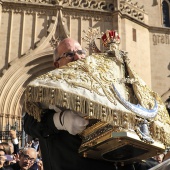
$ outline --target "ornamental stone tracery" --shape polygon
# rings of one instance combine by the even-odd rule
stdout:
[[[13,0],[9,1],[5,0],[2,2],[15,2],[15,6],[17,2],[19,4],[23,3],[32,4],[49,5],[54,6],[52,5],[60,6],[68,8],[73,8],[84,9],[82,10],[87,9],[93,10],[108,11],[113,12],[115,9],[114,4],[112,2],[114,1],[107,1],[85,0]]]
[[[24,7],[20,6],[22,7],[9,6],[5,6],[2,8],[2,12],[10,12],[12,11],[17,14],[17,13],[21,13],[25,12],[25,14],[33,14],[37,13],[39,15],[45,15],[54,16],[56,14],[56,10],[49,10],[45,9],[41,8],[43,9],[38,9],[29,7],[29,8]]]
[[[134,3],[131,2],[131,0],[124,0],[126,1],[121,1],[120,4],[120,10],[123,14],[127,14],[127,15],[136,19],[140,21],[144,22],[144,6],[142,5],[143,6],[138,6],[138,2]]]
[[[69,12],[63,11],[63,16],[64,18],[68,18],[71,17],[73,19],[78,19],[87,20],[91,20],[93,19],[95,21],[102,21],[102,20],[106,22],[112,22],[113,18],[112,16],[108,15],[109,16],[104,15],[100,14],[102,15],[98,15],[96,16],[95,14],[88,12],[90,13],[87,13],[79,14],[75,12],[71,12],[71,11]]]
[[[11,1],[16,3],[12,5],[7,4],[2,7],[3,12],[8,12],[13,10],[14,13],[20,13],[25,11],[26,14],[34,14],[35,12],[39,14],[40,15],[44,14],[49,15],[55,15],[57,7],[61,8],[70,8],[86,10],[93,11],[113,12],[120,10],[121,13],[129,16],[141,22],[144,22],[145,16],[144,5],[140,6],[139,7],[138,2],[134,3],[130,0],[123,0],[118,3],[118,1],[114,0],[115,1],[107,0],[109,1],[91,0],[80,0],[82,1],[76,0],[16,0]],[[20,6],[20,7],[16,5],[22,4],[26,3],[32,5],[40,5],[41,9],[33,8],[28,6],[26,7]],[[55,7],[55,9],[47,10],[42,7],[46,5],[48,5],[50,9],[51,8]],[[10,1],[5,0],[3,0],[4,4]]]

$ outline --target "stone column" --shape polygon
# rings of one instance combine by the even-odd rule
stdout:
[[[2,12],[2,0],[0,0],[0,30],[1,28],[1,24]]]

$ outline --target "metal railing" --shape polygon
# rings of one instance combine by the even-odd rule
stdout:
[[[10,136],[9,131],[0,131],[0,138],[1,142],[7,142],[11,141],[11,137]],[[22,131],[17,131],[17,137],[19,141],[20,144],[22,140]]]

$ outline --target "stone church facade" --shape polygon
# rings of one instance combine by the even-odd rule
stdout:
[[[21,121],[24,113],[24,91],[28,83],[36,77],[53,69],[54,69],[52,62],[53,46],[58,39],[62,39],[68,37],[74,38],[80,42],[84,48],[87,47],[87,43],[82,40],[84,33],[89,27],[98,28],[100,32],[104,32],[108,29],[113,29],[118,31],[121,39],[120,49],[127,51],[133,68],[153,90],[163,97],[164,102],[168,99],[170,84],[170,25],[168,25],[170,21],[170,16],[166,15],[166,11],[170,9],[170,0],[143,0],[139,2],[128,0],[0,0],[0,131],[3,131],[7,125],[12,125],[18,122],[17,126],[21,131],[22,125]],[[97,46],[101,49],[103,48],[101,43],[97,41]]]

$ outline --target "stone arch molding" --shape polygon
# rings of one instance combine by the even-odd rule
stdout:
[[[57,28],[59,24],[60,26],[60,31],[62,25],[64,24],[58,22],[60,22],[62,16],[61,11],[58,11],[56,17],[55,21],[52,27],[49,27],[50,31],[47,37],[42,38],[40,42],[37,44],[37,48],[33,49],[35,50],[30,50],[24,55],[20,58],[18,58],[10,63],[10,67],[6,70],[0,80],[0,115],[2,126],[0,127],[4,127],[7,122],[11,124],[15,121],[19,120],[19,128],[21,128],[21,121],[24,108],[23,109],[24,99],[24,93],[26,85],[33,79],[39,75],[51,70],[54,69],[52,62],[53,49],[51,45],[51,43],[55,43],[55,35],[57,35]],[[62,38],[63,37],[67,37],[67,33],[63,32]],[[63,27],[63,31],[65,30]],[[0,129],[3,130],[5,129]]]

